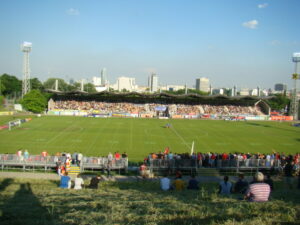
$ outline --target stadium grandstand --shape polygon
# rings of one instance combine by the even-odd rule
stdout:
[[[270,107],[267,103],[267,98],[249,97],[251,96],[243,97],[209,96],[203,96],[196,94],[176,95],[164,93],[149,94],[145,94],[133,92],[129,93],[124,93],[104,92],[92,94],[81,92],[51,92],[52,96],[48,103],[48,115],[55,115],[89,116],[98,117],[134,117],[151,118],[155,117],[181,119],[179,118],[195,119],[199,118],[226,119],[268,120],[270,115]]]

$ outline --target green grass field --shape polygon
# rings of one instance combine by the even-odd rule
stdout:
[[[40,154],[43,150],[47,150],[51,154],[58,152],[81,152],[86,155],[93,156],[102,156],[114,151],[127,152],[131,161],[142,161],[145,156],[152,152],[162,151],[168,145],[173,153],[191,152],[190,151],[193,140],[195,143],[195,151],[208,152],[236,152],[269,153],[274,150],[279,152],[292,153],[299,152],[300,140],[300,129],[292,126],[287,122],[275,122],[267,121],[263,122],[251,121],[244,122],[228,121],[194,120],[169,120],[147,119],[109,118],[58,117],[45,116],[40,118],[35,118],[31,121],[23,124],[21,128],[15,128],[11,131],[5,130],[0,130],[0,153],[15,153],[17,149],[28,149],[30,154]],[[0,124],[8,121],[12,117],[0,117]],[[171,123],[172,127],[168,129],[164,127],[166,123]]]
[[[83,225],[110,224],[162,225],[223,224],[230,225],[243,224],[247,225],[280,224],[299,224],[300,208],[300,190],[284,190],[281,182],[275,182],[275,190],[271,195],[270,202],[262,203],[253,203],[237,199],[243,196],[235,194],[228,197],[218,196],[217,191],[217,183],[200,184],[200,191],[165,192],[160,190],[157,182],[140,181],[136,182],[102,182],[98,190],[85,189],[81,190],[59,190],[57,181],[4,178],[0,180],[0,224],[5,225],[17,224],[28,225],[41,224],[48,225],[52,224]]]

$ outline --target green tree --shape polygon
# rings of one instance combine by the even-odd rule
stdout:
[[[41,90],[41,92],[44,88],[43,89],[43,84],[40,82],[38,78],[32,78],[31,80],[30,78],[31,89],[34,90]]]
[[[1,79],[2,77],[1,75],[0,78],[0,97],[5,90],[5,87]]]
[[[285,95],[281,94],[275,94],[273,98],[269,99],[268,102],[271,108],[275,110],[281,110],[285,109],[286,106],[290,104],[290,99],[288,99]]]
[[[1,82],[1,90],[2,94],[6,96],[7,95],[12,95],[16,94],[21,93],[22,89],[22,81],[17,78],[17,77],[7,74],[4,74],[0,76]]]
[[[201,95],[209,95],[209,92],[206,92],[198,90],[192,89],[188,89],[188,93],[195,93]]]
[[[47,105],[47,101],[45,96],[38,90],[31,90],[30,92],[26,94],[20,102],[25,109],[32,112],[37,113],[44,111]]]
[[[89,93],[96,93],[97,92],[95,87],[92,83],[88,83],[84,85],[84,90]]]
[[[63,79],[59,78],[49,78],[48,80],[44,82],[44,85],[43,83],[45,89],[55,89],[55,83],[57,79],[58,81],[58,90],[61,91],[72,91],[72,85],[67,84]]]

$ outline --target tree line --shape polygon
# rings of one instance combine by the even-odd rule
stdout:
[[[60,78],[48,78],[45,82],[41,82],[38,78],[31,78],[30,81],[31,91],[18,102],[21,103],[25,109],[32,112],[39,113],[43,111],[47,108],[47,103],[51,96],[52,95],[48,93],[44,90],[50,89],[54,89],[56,80],[58,80],[58,90],[64,92],[75,91],[80,90],[81,85],[78,81],[71,84],[66,82]],[[22,81],[15,76],[11,75],[5,73],[0,76],[0,109],[3,108],[4,97],[9,98],[20,99],[22,91]],[[290,104],[290,100],[286,93],[273,95],[273,98],[267,100],[267,103],[271,106],[272,110],[286,110]],[[90,83],[86,83],[84,86],[84,91],[91,93],[97,93],[94,85]],[[186,90],[182,89],[177,91],[167,91],[167,93],[178,95],[184,94]],[[208,93],[199,91],[193,89],[189,89],[187,93],[195,93],[201,95],[208,95]],[[110,89],[111,93],[115,90]]]
[[[69,84],[60,78],[48,78],[45,82],[41,82],[38,78],[31,78],[30,83],[31,91],[28,93],[21,99],[22,89],[22,80],[18,79],[16,76],[7,74],[5,73],[0,76],[0,109],[3,108],[4,98],[15,99],[17,103],[20,103],[27,110],[35,113],[39,113],[43,111],[47,108],[47,103],[51,96],[52,95],[48,93],[44,90],[50,89],[54,89],[55,87],[56,80],[58,80],[58,90],[64,92],[75,91],[80,90],[81,85],[78,81],[71,84]],[[89,82],[84,85],[84,91],[91,93],[95,93],[96,91],[95,86]]]
[[[42,82],[37,78],[31,78],[30,81],[31,90],[39,90],[42,92],[47,89],[54,89],[56,80],[58,80],[58,90],[61,91],[65,92],[70,91],[75,91],[80,89],[81,85],[79,82],[75,82],[71,84],[69,84],[62,79],[60,78],[50,78],[45,81],[46,82]],[[22,80],[18,79],[16,76],[7,74],[5,73],[0,76],[0,95],[12,97],[15,96],[20,96],[22,91]],[[96,91],[95,86],[91,83],[87,83],[85,84],[84,85],[84,91],[88,92],[89,93],[95,93]]]

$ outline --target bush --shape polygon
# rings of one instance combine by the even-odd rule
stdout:
[[[25,109],[32,112],[37,113],[44,111],[47,105],[47,100],[45,96],[38,90],[33,90],[26,94],[20,102]]]

